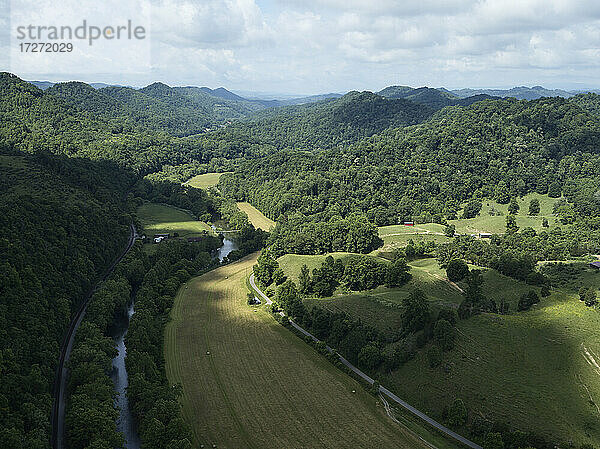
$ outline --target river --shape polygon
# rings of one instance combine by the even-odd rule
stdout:
[[[132,300],[128,307],[126,315],[117,320],[112,330],[111,334],[115,340],[115,346],[118,351],[118,355],[112,360],[112,369],[111,377],[115,386],[115,390],[118,394],[115,402],[120,410],[120,416],[117,422],[117,430],[123,433],[126,441],[125,447],[128,449],[139,449],[141,445],[136,424],[131,411],[126,393],[126,389],[128,385],[128,376],[125,365],[126,350],[125,339],[131,317],[135,312],[134,307],[134,301]],[[232,251],[238,248],[237,243],[233,240],[225,237],[223,241],[223,246],[218,249],[216,255],[221,261]]]

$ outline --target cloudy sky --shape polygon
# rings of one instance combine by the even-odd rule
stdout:
[[[456,88],[465,87],[510,87],[516,85],[541,85],[554,88],[600,88],[600,2],[596,0],[143,0],[106,0],[102,2],[26,0],[0,0],[0,27],[11,30],[10,40],[0,34],[1,70],[10,70],[27,79],[78,79],[140,86],[159,80],[171,85],[191,85],[224,86],[232,90],[311,94],[356,90],[378,90],[391,84]],[[99,26],[116,25],[130,20],[149,29],[149,38],[143,41],[75,43],[75,51],[67,55],[24,55],[18,48],[20,41],[15,38],[16,26],[28,24],[77,26],[84,19]]]

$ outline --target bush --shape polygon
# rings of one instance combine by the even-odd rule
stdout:
[[[440,366],[442,362],[442,352],[438,345],[433,345],[428,349],[427,353],[427,357],[430,368],[434,369]]]
[[[449,322],[444,319],[441,319],[436,322],[434,329],[434,335],[436,339],[442,350],[446,351],[453,348],[456,336],[456,332],[454,327]]]
[[[446,271],[449,281],[455,282],[463,280],[469,273],[469,269],[467,264],[463,260],[457,259],[452,259],[448,264]]]
[[[467,418],[468,413],[466,407],[464,403],[461,399],[455,399],[451,406],[447,410],[447,420],[449,425],[453,427],[459,427],[465,425]]]

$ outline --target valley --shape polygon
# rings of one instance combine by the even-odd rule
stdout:
[[[489,449],[587,449],[600,446],[600,318],[599,311],[600,182],[600,96],[592,93],[549,98],[539,89],[514,91],[520,96],[539,94],[540,98],[522,100],[424,87],[389,86],[383,89],[285,101],[247,99],[226,90],[153,83],[141,88],[90,85],[80,82],[57,83],[42,90],[10,73],[0,74],[0,193],[4,234],[0,241],[0,341],[0,440],[9,447],[56,447],[52,438],[61,426],[51,419],[53,409],[64,404],[64,446],[73,449],[128,448],[126,437],[145,448],[399,447],[451,449],[459,446],[399,404],[407,403],[474,447]],[[131,222],[144,236],[117,265],[113,264],[127,245]],[[119,425],[119,404],[127,404],[134,433]],[[61,342],[72,334],[72,354],[68,363],[61,359]],[[126,334],[112,328],[126,316],[131,316]],[[70,326],[89,302],[79,327]],[[63,386],[57,390],[53,382],[58,372]]]

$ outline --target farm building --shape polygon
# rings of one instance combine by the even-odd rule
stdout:
[[[187,240],[190,243],[203,241],[203,237],[188,237]]]
[[[402,223],[404,224],[402,225],[407,226],[414,226],[414,222],[410,221],[407,221]]]
[[[170,235],[169,233],[164,233],[162,234],[154,234],[154,239],[160,238],[163,239],[167,239],[171,236]]]
[[[590,267],[596,269],[600,269],[600,261],[594,261],[589,264]]]

